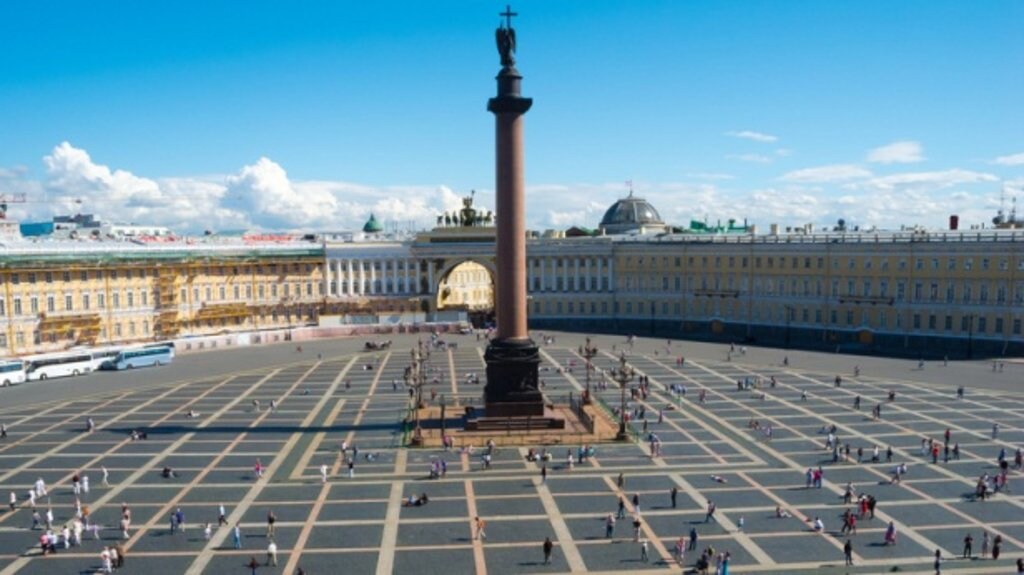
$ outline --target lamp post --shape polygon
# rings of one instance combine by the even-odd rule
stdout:
[[[421,339],[416,348],[411,350],[411,357],[412,363],[410,369],[406,371],[406,383],[414,389],[414,429],[412,441],[413,445],[421,445],[423,441],[420,412],[423,407],[423,400],[422,395],[425,382],[425,377],[424,362],[427,358],[423,350],[423,343]]]
[[[620,406],[620,421],[619,430],[616,436],[616,440],[625,441],[629,439],[629,435],[626,428],[626,386],[632,381],[635,376],[635,371],[627,362],[625,352],[622,352],[620,356],[620,364],[617,368],[613,369],[611,375],[614,380],[619,383],[621,395]]]
[[[591,344],[591,339],[587,336],[585,345],[580,349],[580,353],[585,359],[586,363],[585,367],[586,371],[586,394],[584,400],[584,404],[590,404],[592,400],[591,383],[592,360],[598,352],[597,347]]]
[[[785,348],[789,350],[790,344],[790,324],[794,310],[793,306],[787,305],[784,306],[786,315],[785,322]]]
[[[967,314],[966,318],[968,321],[968,336],[967,355],[967,359],[973,359],[973,338],[974,314]]]

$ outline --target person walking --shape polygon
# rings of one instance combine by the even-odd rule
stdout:
[[[634,514],[632,522],[634,530],[634,542],[639,542],[642,526],[642,522],[640,517],[638,514]]]
[[[242,549],[242,544],[241,533],[239,524],[236,521],[236,523],[232,530],[233,542],[235,549]]]
[[[266,538],[273,538],[275,534],[275,530],[276,516],[272,511],[268,511],[267,518],[267,525]]]
[[[267,555],[266,566],[278,566],[277,558],[278,550],[277,545],[273,539],[270,539],[267,548]]]
[[[322,479],[322,483],[327,483],[328,479],[328,467],[325,463],[320,466],[320,472]]]
[[[605,522],[606,526],[605,537],[611,539],[613,536],[616,520],[614,516],[610,512],[606,518]]]
[[[485,540],[487,538],[485,530],[486,522],[477,515],[474,520],[476,532],[474,538],[474,539]]]
[[[935,575],[941,575],[941,563],[942,565],[941,549],[936,549],[934,555],[934,559],[933,566],[935,571]]]
[[[109,474],[107,469],[105,466],[101,467],[102,479],[102,485],[105,487],[109,487],[109,481],[108,483]]]
[[[228,523],[226,516],[226,510],[223,504],[219,504],[218,509],[218,527],[221,526],[227,525]]]
[[[641,540],[640,552],[641,550],[641,560],[644,564],[649,562],[648,546],[648,542],[646,538]]]
[[[990,537],[988,531],[983,531],[983,537],[981,547],[981,556],[983,559],[988,557],[989,552],[990,548]]]
[[[551,561],[551,557],[553,549],[553,543],[549,537],[546,538],[543,544],[544,565],[550,565]]]
[[[713,502],[709,500],[707,506],[706,511],[706,515],[704,523],[707,523],[714,519],[714,515],[716,510],[716,506]]]
[[[251,556],[249,561],[246,565],[247,568],[251,569],[251,575],[256,575],[259,564],[255,556]]]
[[[687,549],[689,551],[697,551],[698,533],[695,527],[691,527],[689,535],[689,541]]]

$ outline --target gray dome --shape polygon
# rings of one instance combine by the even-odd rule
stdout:
[[[664,225],[663,221],[655,208],[644,199],[630,195],[626,198],[618,200],[605,212],[600,224],[601,228],[636,227],[647,225]]]

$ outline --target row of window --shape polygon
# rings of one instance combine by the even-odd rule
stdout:
[[[97,270],[81,270],[74,273],[70,271],[15,272],[8,275],[12,284],[20,284],[23,280],[27,283],[36,283],[40,281],[47,283],[52,283],[56,280],[67,282],[106,278],[111,280],[139,278],[143,279],[153,275],[144,267],[132,268]],[[261,275],[265,272],[271,275],[290,272],[312,274],[313,264],[305,264],[293,263],[291,264],[272,264],[256,266],[254,270],[246,270],[245,274],[252,273]],[[210,266],[197,269],[194,273],[212,276],[227,276],[229,269],[231,275],[238,276],[241,271],[239,267]]]
[[[686,256],[687,264],[691,268],[699,263],[704,269],[708,267],[734,269],[747,269],[752,258],[754,269],[811,269],[822,270],[826,269],[826,256]],[[918,270],[941,270],[953,271],[957,269],[987,271],[991,269],[1010,270],[1011,261],[1009,257],[992,258],[986,257],[977,258],[978,265],[975,269],[976,258],[951,256],[946,258],[934,257],[923,257],[913,258],[913,269]],[[882,257],[850,258],[835,257],[830,259],[832,269],[840,269],[845,258],[847,270],[872,270],[877,260],[879,270],[889,270],[891,258]],[[680,256],[643,257],[626,256],[625,261],[625,268],[637,267],[642,268],[646,265],[651,269],[659,269],[668,269],[671,261],[675,268],[681,268],[684,257]],[[910,263],[910,258],[900,258],[895,261],[897,271],[906,271]],[[1024,258],[1018,257],[1016,261],[1017,270],[1024,270]],[[561,260],[557,260],[561,268]]]
[[[1004,317],[991,317],[981,314],[960,315],[958,325],[953,315],[922,314],[916,313],[911,316],[911,329],[920,330],[941,331],[952,332],[957,324],[961,334],[1004,334],[1006,325]],[[841,310],[833,309],[828,311],[829,326],[856,328],[863,327],[885,330],[890,328],[890,314],[893,319],[891,328],[904,329],[902,313],[883,310],[875,310],[877,320],[873,324],[868,312],[862,310],[859,317],[856,310],[851,309]],[[782,323],[797,322],[810,324],[813,311],[814,325],[821,325],[825,316],[823,309],[797,308],[786,306],[757,306],[752,309],[751,320]],[[609,314],[609,301],[591,302],[534,301],[532,312],[537,315],[564,314]],[[680,302],[649,302],[615,301],[611,307],[613,314],[635,315],[642,319],[657,314],[660,306],[660,319],[673,314],[679,318],[683,312]],[[709,318],[713,316],[742,320],[738,315],[742,313],[740,305],[727,305],[724,314],[721,306],[705,300],[694,309],[687,310],[698,317]],[[1012,335],[1022,335],[1022,318],[1012,318],[1010,324]]]

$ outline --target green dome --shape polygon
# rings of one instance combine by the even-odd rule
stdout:
[[[363,227],[363,233],[378,233],[383,232],[383,226],[376,220],[375,216],[371,213],[369,219]]]

